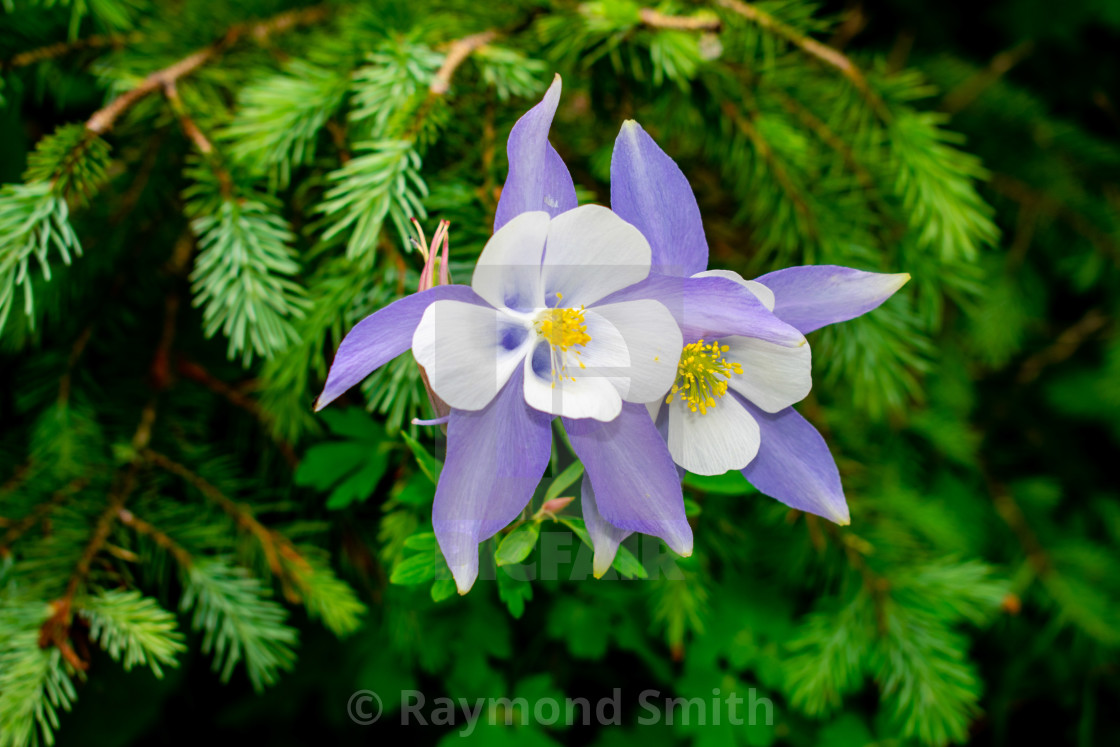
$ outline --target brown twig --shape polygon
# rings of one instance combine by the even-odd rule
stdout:
[[[179,79],[189,75],[205,64],[217,57],[243,37],[251,37],[260,42],[277,33],[281,33],[299,26],[317,23],[327,18],[331,11],[327,4],[288,11],[263,21],[233,25],[221,39],[167,67],[150,74],[141,84],[119,96],[91,116],[86,123],[87,130],[94,135],[101,135],[110,130],[120,116],[145,97],[175,84]]]
[[[338,153],[339,162],[345,166],[352,158],[348,145],[345,125],[333,119],[327,119],[325,126]]]
[[[653,28],[688,31],[712,31],[717,32],[721,29],[722,24],[719,18],[674,16],[662,13],[652,8],[642,8],[639,13],[640,18],[643,24]]]
[[[16,490],[30,477],[33,472],[33,463],[29,461],[19,466],[12,475],[0,488],[0,496],[8,494]]]
[[[838,70],[849,80],[881,120],[889,123],[892,118],[888,108],[879,95],[872,89],[862,71],[845,55],[833,48],[804,35],[751,4],[737,0],[716,0],[719,5],[745,18],[765,30],[785,40],[805,53]]]
[[[60,381],[57,400],[60,407],[68,402],[71,389],[73,371],[92,336],[95,324],[92,321],[85,326],[72,347],[65,372]]]
[[[805,219],[810,236],[816,237],[817,233],[816,222],[809,207],[792,181],[784,166],[778,159],[770,145],[762,136],[749,117],[743,115],[732,102],[727,101],[722,104],[722,109],[726,116],[734,122],[739,129],[751,142],[755,149],[766,162],[770,171],[786,195],[790,199],[798,213]]]
[[[1038,190],[1015,178],[1001,174],[991,174],[987,184],[998,193],[1029,208],[1056,216],[1068,224],[1076,232],[1088,240],[1101,252],[1111,256],[1115,264],[1120,265],[1120,247],[1107,232],[1100,229],[1082,214],[1058,200]]]
[[[768,92],[778,98],[779,102],[786,111],[798,118],[804,126],[816,135],[818,139],[839,155],[864,190],[875,192],[874,178],[859,162],[850,146],[826,124],[802,103],[784,91],[768,87]]]
[[[1033,52],[1035,46],[1033,40],[1025,40],[1013,47],[994,56],[987,67],[971,76],[945,95],[941,103],[941,109],[950,114],[958,113],[974,102],[985,90],[995,83],[1015,66]]]
[[[0,557],[7,557],[10,553],[10,549],[19,538],[30,529],[38,524],[54,509],[72,495],[82,490],[88,483],[88,478],[77,478],[61,489],[55,492],[48,500],[38,504],[29,515],[19,520],[12,522],[4,536],[0,541]]]
[[[0,66],[5,69],[12,69],[31,65],[43,61],[63,56],[77,51],[110,47],[118,49],[145,39],[144,34],[137,32],[128,34],[96,35],[69,42],[59,42],[23,52],[15,55]]]
[[[221,508],[240,528],[256,537],[261,547],[270,570],[284,585],[286,596],[295,603],[301,599],[289,585],[290,578],[300,582],[302,577],[300,573],[286,574],[281,558],[296,565],[304,574],[310,570],[310,566],[285,536],[265,526],[254,516],[250,507],[236,502],[204,478],[164,455],[149,449],[143,452],[143,457],[152,464],[181,478]]]
[[[190,554],[167,535],[149,523],[137,517],[129,510],[122,508],[118,513],[117,518],[124,525],[135,531],[148,537],[157,545],[172,555],[180,566],[185,569],[191,565],[193,560]]]
[[[864,586],[871,595],[874,605],[878,631],[882,636],[887,630],[885,611],[885,604],[890,593],[890,580],[875,572],[866,561],[866,556],[872,547],[866,541],[830,522],[823,522],[827,532],[842,549],[849,563],[860,575]]]
[[[848,43],[867,27],[869,19],[862,3],[858,0],[854,3],[850,3],[844,14],[843,20],[837,27],[829,41],[829,45],[839,51],[846,47]]]
[[[43,648],[54,645],[74,669],[85,670],[89,664],[80,658],[71,645],[69,638],[73,614],[73,603],[78,592],[87,579],[93,563],[106,544],[119,513],[134,489],[141,462],[137,454],[150,442],[152,426],[156,416],[156,398],[152,397],[142,411],[140,421],[132,440],[132,447],[136,454],[125,469],[115,489],[111,492],[107,507],[102,513],[70,577],[64,595],[51,603],[52,615],[44,623],[40,632],[39,646]]]
[[[1023,385],[1036,379],[1044,367],[1066,360],[1074,354],[1079,347],[1107,324],[1110,318],[1098,309],[1092,308],[1081,319],[1061,333],[1051,345],[1026,360],[1021,366],[1016,380]]]
[[[430,93],[437,96],[445,94],[450,88],[452,78],[456,70],[472,53],[490,43],[499,36],[499,32],[493,28],[485,31],[470,35],[452,42],[448,49],[447,55],[432,81],[429,88]]]
[[[185,134],[196,146],[202,155],[209,157],[214,154],[214,146],[190,116],[179,94],[175,82],[171,81],[164,85],[162,90],[172,109],[176,115]]]
[[[53,612],[41,627],[39,645],[44,648],[53,644],[72,667],[81,670],[89,666],[74,650],[70,641],[74,599],[87,580],[93,563],[104,548],[121,511],[135,488],[144,453],[150,443],[157,410],[158,394],[168,383],[166,377],[161,379],[156,373],[159,361],[167,356],[174,338],[176,320],[179,307],[178,295],[174,291],[167,296],[163,328],[151,368],[155,391],[141,412],[140,420],[131,440],[132,456],[127,465],[120,470],[114,487],[110,492],[106,508],[102,513],[71,575],[63,595],[51,604]]]
[[[1028,522],[1021,508],[1007,489],[988,474],[984,468],[984,477],[996,511],[1016,536],[1030,566],[1040,577],[1047,576],[1053,569],[1050,559]]]
[[[215,377],[201,365],[180,356],[177,362],[177,371],[181,375],[204,386],[211,391],[221,396],[235,406],[246,411],[264,425],[269,425],[269,417],[262,409],[257,401],[221,380]],[[298,466],[299,459],[292,445],[285,440],[277,438],[275,442],[282,455],[291,468]]]
[[[220,191],[223,197],[228,198],[233,194],[233,181],[229,172],[222,163],[212,143],[199,126],[194,122],[178,92],[175,82],[168,82],[163,89],[164,95],[177,118],[184,133],[195,145],[208,162],[219,183]]]

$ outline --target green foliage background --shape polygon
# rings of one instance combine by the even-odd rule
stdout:
[[[5,0],[0,4],[0,663],[0,747],[193,743],[217,732],[278,744],[360,744],[401,735],[396,710],[403,689],[457,698],[622,697],[619,726],[521,725],[525,706],[509,706],[513,726],[425,726],[407,736],[418,744],[771,745],[1117,743],[1120,696],[1120,487],[1115,476],[1120,417],[1119,81],[1120,11],[1108,0],[1065,2],[709,2],[365,2],[299,6],[279,1]],[[310,409],[341,336],[356,321],[415,287],[421,265],[406,222],[451,220],[452,277],[463,282],[493,223],[509,128],[559,71],[565,89],[552,136],[586,201],[608,202],[609,150],[622,120],[636,117],[689,174],[706,222],[713,264],[751,276],[797,263],[831,263],[914,275],[905,290],[871,315],[812,334],[816,388],[799,408],[827,437],[841,470],[854,521],[841,529],[752,492],[737,475],[685,482],[698,548],[686,561],[631,539],[607,579],[593,581],[578,510],[579,469],[563,442],[524,522],[481,548],[491,575],[461,599],[441,570],[429,520],[441,441],[409,421],[429,409],[410,355],[393,362],[320,416]],[[773,703],[773,723],[702,725],[680,718],[642,725],[641,691],[688,699],[750,692]],[[375,727],[351,723],[345,704],[361,688],[379,692],[387,711]],[[578,496],[557,518],[538,510],[545,499]]]

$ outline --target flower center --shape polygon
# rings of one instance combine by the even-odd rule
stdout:
[[[723,360],[723,353],[729,351],[729,345],[720,346],[718,340],[706,345],[703,339],[684,347],[679,361],[676,381],[665,401],[670,404],[676,396],[693,412],[705,414],[708,408],[715,407],[717,398],[723,397],[728,387],[727,380],[734,374],[743,374],[741,364]]]
[[[566,377],[573,381],[575,377],[567,376],[567,355],[570,348],[583,346],[592,339],[587,332],[584,316],[584,306],[579,308],[567,308],[547,309],[537,319],[535,323],[537,333],[549,343],[551,350],[551,371],[554,381]],[[582,354],[582,350],[573,350],[577,357]],[[579,362],[579,368],[586,368],[584,362]]]

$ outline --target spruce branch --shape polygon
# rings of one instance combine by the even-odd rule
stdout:
[[[770,172],[799,215],[804,219],[807,235],[815,240],[819,235],[815,218],[804,197],[792,180],[784,165],[778,158],[770,144],[765,140],[751,118],[741,113],[732,101],[725,101],[721,106],[724,113],[751,143],[756,151],[766,164]]]
[[[774,87],[767,87],[767,93],[774,96],[785,110],[794,116],[823,143],[840,156],[843,162],[856,178],[862,188],[877,198],[878,194],[874,179],[869,171],[860,162],[851,146],[803,103],[787,93]]]
[[[345,68],[318,65],[295,59],[284,66],[284,70],[245,87],[238,95],[238,105],[233,121],[220,134],[221,140],[228,144],[232,159],[255,175],[266,174],[274,187],[284,187],[289,184],[293,168],[309,163],[315,155],[318,133],[325,127],[331,132],[330,119],[342,104],[350,86],[350,78]],[[341,154],[346,152],[345,135],[340,138],[336,131],[331,133]]]
[[[127,671],[136,666],[148,666],[157,678],[162,678],[164,666],[176,667],[176,655],[185,650],[182,633],[178,631],[174,615],[160,607],[153,598],[142,596],[137,590],[105,589],[94,595],[80,598],[75,603],[78,613],[89,624],[89,638],[104,650]]]
[[[95,559],[104,548],[120,511],[130,496],[135,486],[140,464],[139,454],[149,443],[156,414],[156,399],[152,398],[144,408],[131,444],[135,455],[118,477],[116,489],[110,494],[107,506],[101,514],[68,582],[63,596],[51,603],[52,616],[43,624],[40,635],[40,647],[54,645],[70,665],[78,670],[85,670],[89,665],[79,657],[70,644],[69,636],[73,613],[74,599],[85,583]]]
[[[219,672],[223,682],[228,681],[237,663],[244,661],[252,686],[259,691],[275,681],[280,671],[291,668],[295,660],[294,646],[297,638],[297,630],[285,624],[287,611],[271,598],[269,591],[259,580],[222,557],[201,559],[183,570],[184,591],[179,604],[182,611],[192,610],[192,628],[203,631],[202,650],[214,655],[214,669]]]
[[[218,506],[233,519],[237,526],[256,538],[265,556],[266,561],[273,575],[284,585],[286,596],[293,602],[300,602],[300,597],[290,583],[292,579],[286,571],[282,559],[291,563],[305,566],[307,562],[300,554],[288,538],[276,531],[265,526],[256,518],[248,505],[236,502],[211,483],[185,466],[155,451],[147,450],[142,455],[150,463],[181,478]]]
[[[217,41],[167,67],[150,74],[141,84],[121,95],[93,114],[86,122],[86,129],[97,136],[112,130],[118,118],[147,96],[165,89],[218,57],[242,38],[250,37],[260,43],[272,36],[301,26],[317,24],[327,19],[332,11],[331,6],[326,4],[287,11],[265,20],[234,25]]]
[[[836,69],[849,80],[879,118],[884,122],[891,122],[892,115],[882,98],[873,90],[864,74],[848,57],[837,50],[800,33],[791,27],[781,22],[755,5],[738,0],[717,0],[718,5],[737,14],[767,31],[783,39],[808,55]]]
[[[36,630],[41,605],[19,605],[25,610],[24,619],[18,621],[17,633],[6,640],[0,640],[0,747],[25,747],[39,744],[40,734],[44,744],[53,744],[53,733],[59,726],[58,710],[69,711],[78,696],[66,662],[58,650],[42,650],[36,643]],[[17,609],[3,610],[9,614],[24,611]]]
[[[30,261],[37,260],[46,279],[51,277],[49,256],[52,250],[61,257],[65,264],[70,264],[73,256],[82,254],[80,243],[69,222],[69,208],[64,198],[56,194],[50,181],[38,181],[26,184],[6,185],[0,188],[0,330],[2,330],[16,301],[17,289],[22,287],[24,299],[24,313],[31,318],[34,312],[34,300],[30,282]]]
[[[102,512],[70,576],[64,594],[51,604],[52,614],[42,626],[40,633],[40,647],[54,645],[70,665],[81,672],[88,666],[74,651],[69,641],[74,599],[85,584],[94,561],[107,542],[114,525],[135,487],[142,462],[141,455],[150,442],[157,413],[158,394],[169,382],[167,378],[158,375],[161,363],[168,355],[174,339],[179,306],[178,295],[173,291],[166,296],[163,327],[151,365],[152,380],[157,390],[142,409],[139,422],[131,440],[131,457],[126,465],[119,470],[106,507]]]
[[[228,339],[227,355],[231,358],[240,355],[243,365],[248,365],[255,354],[267,358],[285,349],[298,338],[292,322],[304,314],[307,304],[304,290],[294,279],[301,269],[291,245],[296,238],[288,223],[279,213],[279,203],[275,198],[257,191],[243,193],[233,187],[224,169],[202,168],[192,168],[190,173],[197,181],[187,192],[192,231],[198,237],[199,251],[191,275],[194,303],[205,307],[203,317],[206,336],[212,336],[220,330]]]

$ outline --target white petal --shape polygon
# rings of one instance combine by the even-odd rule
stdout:
[[[594,205],[585,205],[566,212],[554,218],[549,225],[542,274],[546,305],[574,307],[591,304],[614,292],[645,279],[649,275],[651,252],[649,244],[638,230],[605,207]],[[556,302],[557,294],[563,299]]]
[[[771,289],[759,282],[752,280],[746,280],[738,273],[728,270],[717,269],[698,272],[690,277],[722,277],[730,279],[742,285],[750,290],[769,311],[773,311],[775,304],[775,295]]]
[[[663,304],[652,300],[639,300],[593,307],[585,311],[588,334],[592,337],[586,348],[590,350],[598,344],[597,329],[608,324],[619,333],[625,348],[627,362],[624,369],[612,371],[613,379],[624,401],[643,403],[658,400],[664,397],[675,379],[683,342],[680,330],[671,314]]]
[[[569,377],[552,377],[549,359],[549,344],[540,340],[525,360],[524,390],[526,402],[533,408],[554,415],[570,418],[593,418],[604,422],[615,419],[621,411],[622,401],[617,389],[608,377],[582,376],[568,368]]]
[[[544,306],[540,280],[540,266],[550,222],[549,214],[540,210],[520,214],[503,225],[487,242],[478,260],[472,279],[472,289],[494,307],[526,311]]]
[[[451,407],[464,410],[478,410],[486,406],[506,382],[528,352],[534,337],[526,323],[510,315],[491,308],[449,300],[440,300],[430,305],[426,310],[413,336],[413,353],[417,362],[425,371],[434,392]]]
[[[718,399],[715,407],[708,408],[704,414],[691,412],[678,397],[669,403],[668,446],[675,462],[690,472],[701,475],[718,475],[733,469],[742,469],[752,461],[758,452],[760,444],[760,427],[752,416],[733,396],[726,395]]]
[[[744,371],[741,375],[732,375],[728,381],[728,386],[765,411],[775,413],[805,398],[812,387],[810,346],[806,343],[794,348],[786,347],[753,338],[738,336],[732,336],[719,340],[730,349],[723,354],[726,360],[739,363]]]

